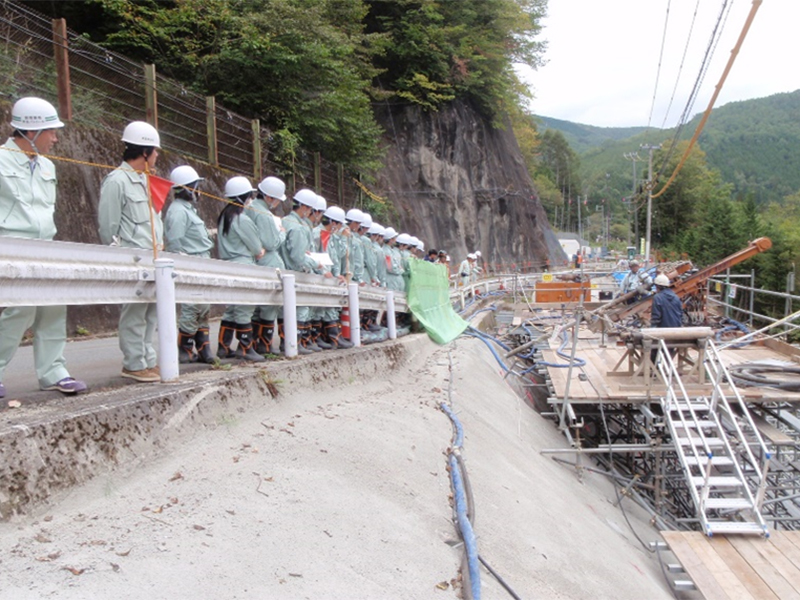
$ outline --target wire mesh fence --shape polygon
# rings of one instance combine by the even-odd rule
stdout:
[[[148,82],[146,66],[94,43],[84,36],[66,28],[61,20],[53,20],[12,0],[0,0],[0,91],[10,102],[27,95],[37,95],[58,104],[60,117],[118,134],[130,120],[147,120],[158,127],[163,148],[210,163],[238,174],[257,177],[263,174],[276,174],[286,180],[289,193],[302,187],[313,188],[332,203],[348,206],[358,205],[362,197],[361,189],[355,183],[356,175],[317,155],[300,149],[289,160],[275,155],[272,133],[269,129],[222,106],[178,82],[157,74]],[[58,46],[65,50],[65,74],[59,75],[57,63]],[[148,93],[152,107],[148,111]]]

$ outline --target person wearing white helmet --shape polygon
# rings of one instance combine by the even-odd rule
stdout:
[[[261,244],[265,251],[264,256],[257,260],[257,265],[279,269],[286,268],[278,250],[285,240],[285,230],[273,213],[282,202],[286,200],[285,190],[286,186],[282,180],[274,176],[268,176],[258,184],[255,197],[252,201],[248,215],[256,225]],[[253,332],[255,343],[255,352],[264,355],[270,352],[275,328],[275,321],[282,312],[282,306],[262,305],[255,308],[252,321]]]
[[[206,258],[210,258],[214,244],[202,218],[198,213],[197,206],[199,186],[203,180],[194,168],[188,165],[181,165],[172,170],[170,177],[172,183],[173,199],[166,212],[164,223],[165,247],[166,251]],[[178,337],[179,359],[180,363],[189,363],[198,360],[208,364],[214,363],[214,357],[210,347],[209,332],[210,304],[181,304],[178,322]]]
[[[346,212],[346,222],[349,233],[345,232],[347,243],[347,254],[348,272],[346,276],[350,282],[354,282],[364,286],[365,283],[365,259],[363,249],[363,245],[360,239],[360,234],[361,224],[364,219],[364,213],[360,210],[356,208],[352,208]]]
[[[57,181],[54,163],[38,153],[48,154],[58,139],[57,129],[64,127],[53,105],[43,99],[30,97],[18,100],[13,106],[11,119],[12,135],[0,149],[0,235],[33,239],[52,240],[56,232],[54,217],[57,192]],[[37,307],[7,307],[0,315],[0,398],[5,397],[6,391],[2,382],[4,371],[16,352],[27,330],[32,327],[35,370],[40,388],[70,394],[82,392],[87,389],[85,383],[70,377],[64,356],[66,341],[66,306],[41,306]]]
[[[282,223],[286,231],[286,239],[280,250],[286,268],[294,271],[310,273],[323,267],[308,255],[314,249],[312,229],[309,218],[318,205],[318,198],[316,193],[309,189],[299,189],[294,195],[292,212],[283,218]],[[311,327],[309,321],[312,310],[307,306],[297,306],[298,354],[304,355],[321,350],[311,339]],[[282,320],[279,320],[279,334],[283,337],[283,333]]]
[[[397,232],[392,227],[388,227],[384,233],[384,257],[387,267],[387,272],[386,276],[387,284],[387,288],[397,291],[404,291],[403,271],[402,264],[402,258],[398,249],[394,247],[395,242],[398,236]]]
[[[341,207],[331,206],[326,210],[322,223],[324,227],[328,228],[329,235],[322,231],[321,236],[321,246],[328,254],[332,262],[330,271],[340,284],[346,284],[345,274],[348,267],[347,250],[350,231],[346,228],[346,213]],[[321,322],[322,338],[335,349],[345,349],[352,348],[353,344],[341,335],[340,309],[336,307],[327,307],[321,315]]]
[[[327,200],[317,193],[316,203],[309,219],[312,229],[313,253],[328,253],[327,249],[334,223],[324,215],[327,210]],[[332,345],[328,343],[323,335],[323,316],[328,308],[325,307],[311,307],[309,311],[309,322],[311,347],[315,346],[322,350],[332,349]],[[331,269],[323,264],[314,269],[314,273],[331,276]]]
[[[161,248],[163,244],[163,225],[160,215],[152,208],[149,199],[147,174],[154,169],[160,146],[159,134],[152,125],[141,121],[133,121],[125,127],[122,137],[124,144],[122,163],[103,179],[98,207],[99,234],[102,244],[145,249]],[[156,303],[131,303],[121,305],[119,324],[119,344],[123,354],[122,376],[140,382],[157,382],[161,380],[153,340],[157,322]]]
[[[221,212],[218,221],[217,250],[220,259],[243,264],[254,264],[267,253],[261,243],[258,228],[245,209],[250,203],[255,191],[249,179],[243,176],[235,176],[226,182],[224,195],[229,202]],[[264,356],[256,351],[253,334],[252,319],[255,307],[251,305],[228,305],[223,315],[219,331],[217,355],[220,359],[239,358],[252,362],[264,362]],[[232,348],[234,334],[238,341],[237,349]]]
[[[373,223],[368,232],[372,246],[372,251],[375,256],[377,285],[381,287],[386,287],[386,281],[387,267],[384,255],[383,248],[384,241],[383,234],[385,230],[379,223]]]
[[[480,251],[476,251],[472,253],[474,260],[471,268],[470,279],[471,282],[477,282],[479,277],[482,272],[482,268],[480,267],[481,253]]]
[[[629,304],[636,302],[648,295],[648,292],[652,286],[653,282],[646,270],[641,269],[640,264],[637,260],[631,260],[629,264],[630,269],[622,281],[620,295],[630,294],[631,292],[637,292],[626,301]]]
[[[470,281],[472,270],[475,260],[475,254],[469,253],[466,258],[459,266],[459,274],[461,285],[462,287],[466,287]]]
[[[368,213],[364,212],[362,221],[360,224],[358,231],[362,247],[362,252],[364,256],[364,282],[371,285],[379,285],[377,274],[377,262],[371,241],[369,237],[368,232],[373,223],[372,216]]]
[[[412,244],[412,236],[406,233],[402,233],[397,236],[396,244],[400,255],[401,265],[403,272],[402,276],[403,280],[403,290],[407,292],[409,286],[410,276],[410,264],[411,254],[410,247]]]

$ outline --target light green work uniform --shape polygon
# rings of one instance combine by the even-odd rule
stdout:
[[[0,149],[0,235],[21,238],[52,240],[56,232],[54,221],[57,179],[53,163],[40,155],[35,162],[31,162],[28,156],[22,153],[12,137]],[[35,369],[40,387],[48,387],[69,376],[63,354],[66,342],[66,306],[42,306],[38,307],[7,307],[0,315],[0,382],[6,367],[13,357],[27,329],[33,327],[33,348]]]
[[[404,291],[403,271],[401,263],[401,258],[398,250],[387,245],[384,245],[383,250],[386,258],[387,270],[387,288],[397,291]]]
[[[382,288],[387,286],[387,280],[386,276],[387,272],[387,267],[386,258],[383,251],[383,247],[378,242],[373,240],[371,243],[372,245],[372,251],[375,256],[376,266],[376,276]]]
[[[298,215],[296,211],[294,211],[282,219],[283,226],[286,231],[286,240],[280,248],[282,258],[287,269],[295,271],[309,273],[317,266],[307,253],[313,250],[313,238],[312,229],[309,222]],[[309,321],[310,316],[310,307],[297,306],[297,321],[301,323]]]
[[[364,257],[365,281],[370,284],[374,284],[377,280],[377,263],[376,256],[373,250],[372,242],[367,235],[361,235],[360,238],[361,239],[362,251]]]
[[[349,259],[350,271],[352,275],[351,281],[359,283],[365,281],[365,268],[363,246],[360,239],[360,235],[351,231],[351,233],[347,238],[347,247],[349,251]]]
[[[99,235],[103,244],[134,248],[153,249],[153,228],[158,248],[163,244],[163,225],[160,216],[149,206],[146,178],[145,174],[135,172],[127,162],[123,162],[119,167],[107,175],[102,182],[98,210]],[[153,338],[157,324],[157,309],[155,302],[122,304],[119,322],[119,346],[123,353],[123,367],[131,372],[155,367],[157,358],[153,342]]]
[[[279,229],[274,216],[263,198],[257,198],[252,201],[248,215],[256,225],[261,244],[265,251],[265,255],[257,261],[257,265],[281,269],[286,268],[279,252],[279,248],[285,240],[285,233]],[[282,306],[261,305],[256,307],[253,318],[265,321],[273,321],[279,316]]]
[[[190,201],[180,198],[174,198],[167,212],[164,220],[165,236],[165,249],[169,252],[181,253],[199,257],[210,258],[210,251],[214,244],[210,236],[203,220],[198,213],[195,202]],[[208,317],[210,310],[210,304],[181,304],[178,326],[180,330],[194,336],[200,327],[209,328]]]
[[[410,270],[409,261],[413,259],[411,252],[408,249],[398,250],[401,258],[401,265],[403,269],[403,274],[404,290],[407,292],[409,285],[410,274]]]
[[[220,259],[243,264],[256,264],[256,256],[261,253],[262,248],[257,227],[253,220],[247,215],[248,211],[245,210],[232,218],[228,232],[224,233],[221,219],[219,223],[217,241],[218,254]],[[223,316],[222,320],[233,322],[239,325],[250,325],[255,308],[251,305],[228,305]]]

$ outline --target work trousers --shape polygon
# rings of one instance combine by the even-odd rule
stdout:
[[[193,335],[197,332],[198,328],[209,328],[208,317],[210,310],[210,305],[206,304],[181,304],[180,313],[178,324],[179,329],[185,333]]]
[[[251,305],[228,305],[223,315],[222,320],[232,322],[241,325],[250,325],[252,319],[255,311],[255,307]]]
[[[69,376],[65,363],[64,352],[66,341],[66,306],[41,306],[39,307],[8,307],[0,315],[0,381],[2,381],[4,370],[15,354],[26,331],[32,327],[33,331],[33,348],[35,369],[40,387],[48,387]]]
[[[119,323],[119,346],[123,353],[123,367],[131,372],[156,367],[157,357],[153,343],[153,339],[157,324],[157,307],[155,303],[122,304]]]
[[[273,321],[277,318],[282,316],[282,306],[274,305],[276,306],[257,306],[254,315],[254,319],[259,319],[262,321]]]

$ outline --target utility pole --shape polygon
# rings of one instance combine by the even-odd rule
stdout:
[[[639,148],[649,150],[648,169],[648,180],[647,189],[648,195],[647,208],[646,231],[645,254],[644,258],[645,264],[649,266],[649,262],[651,249],[651,232],[652,210],[652,189],[653,187],[652,172],[653,150],[660,149],[661,145],[656,146],[644,144]]]
[[[636,162],[644,159],[639,157],[637,152],[624,153],[624,158],[632,161],[633,169],[632,191],[631,202],[633,206],[634,244],[638,249],[639,245],[638,214],[638,206],[635,199],[636,197],[636,185],[637,181],[636,174]],[[630,245],[630,229],[628,233],[627,245]]]

